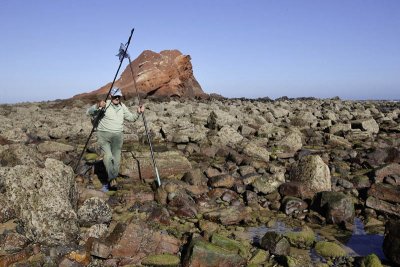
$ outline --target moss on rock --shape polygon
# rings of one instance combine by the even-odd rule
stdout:
[[[382,265],[380,260],[377,255],[373,254],[371,254],[367,256],[362,260],[361,267],[381,267],[384,265]]]
[[[314,244],[315,240],[315,234],[313,230],[309,227],[308,226],[304,226],[301,230],[302,231],[293,231],[285,233],[284,235],[288,240],[291,245],[298,248],[309,248]]]
[[[158,255],[151,255],[144,258],[141,262],[142,265],[149,266],[165,266],[172,267],[179,266],[180,262],[180,260],[178,256],[169,254],[160,254]]]
[[[249,255],[248,251],[245,246],[238,241],[234,240],[218,234],[213,234],[211,239],[211,243],[212,243],[227,250],[234,252],[247,259],[248,253]]]
[[[257,266],[267,261],[269,257],[269,253],[266,251],[261,249],[257,249],[253,254],[250,260],[249,261],[249,265],[255,264],[253,265]]]
[[[321,241],[316,243],[315,248],[316,252],[320,255],[326,258],[333,258],[346,256],[346,252],[345,251],[342,247],[335,243],[326,241]]]

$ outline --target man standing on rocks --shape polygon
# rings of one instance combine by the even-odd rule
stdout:
[[[136,113],[131,113],[127,107],[121,102],[122,93],[119,88],[113,88],[110,92],[111,99],[106,101],[103,100],[87,109],[87,114],[94,117],[103,109],[104,113],[99,120],[97,127],[97,139],[104,157],[103,160],[108,176],[108,183],[103,186],[102,191],[107,192],[111,186],[116,186],[116,179],[118,175],[120,166],[121,152],[123,141],[123,124],[124,120],[135,121],[138,119],[140,114],[144,112],[144,106],[142,105],[138,107]]]

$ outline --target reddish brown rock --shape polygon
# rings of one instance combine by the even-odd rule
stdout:
[[[183,55],[179,50],[165,50],[158,53],[148,50],[144,50],[132,63],[132,67],[135,77],[136,84],[138,92],[142,95],[149,95],[159,97],[169,97],[173,96],[182,97],[204,97],[206,96],[193,74],[193,68],[191,62],[191,57],[188,55]],[[136,95],[136,89],[132,77],[131,69],[128,64],[121,76],[114,84],[121,88],[124,95],[128,97]],[[87,98],[96,95],[103,95],[107,94],[111,84],[109,83],[94,91],[74,96],[74,98]]]
[[[167,209],[163,207],[155,207],[151,212],[147,220],[150,222],[157,222],[161,224],[168,225],[170,224],[170,217],[169,213]]]
[[[206,266],[217,266],[222,267],[241,266],[245,266],[246,260],[237,254],[231,251],[222,248],[218,246],[208,242],[200,238],[197,238],[192,240],[183,261],[182,265],[186,267],[193,266],[199,266],[197,267]]]
[[[235,178],[232,176],[228,174],[220,174],[222,175],[215,176],[210,179],[210,186],[213,187],[218,187],[229,188],[233,187],[233,186],[235,182]]]
[[[123,153],[121,163],[120,174],[133,178],[135,180],[145,180],[149,182],[153,182],[155,178],[153,162],[151,157],[150,152],[143,152],[141,153],[137,153],[134,158],[131,154],[127,153]],[[182,153],[175,151],[167,151],[163,152],[155,153],[157,168],[162,179],[167,178],[175,178],[179,179],[183,177],[183,175],[192,169],[192,166],[188,159],[182,155]]]
[[[279,191],[282,196],[288,196],[297,197],[303,199],[312,199],[315,194],[304,184],[300,182],[288,182],[283,184],[279,187]]]
[[[224,207],[219,209],[204,213],[204,218],[213,222],[217,222],[222,224],[223,225],[234,225],[239,223],[248,217],[249,213],[248,209],[247,209],[243,206],[231,206],[227,207]]]
[[[159,232],[155,232],[150,229],[144,224],[140,224],[130,223],[126,228],[120,239],[113,248],[112,253],[113,257],[123,258],[124,257],[133,257],[139,254],[145,256],[151,253],[155,254],[162,253],[176,254],[179,250],[181,244],[179,240],[167,234],[163,234]]]
[[[130,206],[136,203],[142,203],[148,201],[153,201],[154,199],[154,193],[152,192],[144,191],[140,191],[132,189],[133,190],[127,191],[125,191],[119,194],[118,194],[122,199],[124,202],[126,206]]]
[[[16,253],[7,255],[0,257],[0,266],[9,266],[14,263],[17,262],[22,261],[27,259],[33,254],[31,249],[25,249],[21,251]]]
[[[375,182],[382,182],[385,177],[392,175],[400,175],[400,164],[396,163],[393,163],[386,165],[375,170]]]
[[[367,198],[366,202],[366,206],[370,208],[374,209],[378,211],[393,215],[398,216],[400,215],[400,207],[399,205],[395,205],[385,201],[377,199],[377,198],[371,196]]]
[[[369,190],[368,189],[368,194],[369,196],[373,196],[381,200],[388,201],[394,203],[400,203],[400,186],[396,186],[380,183],[378,184],[373,184]]]
[[[187,218],[192,218],[196,217],[197,213],[196,205],[193,199],[187,194],[183,191],[179,191],[181,192],[177,192],[175,197],[168,203],[168,207],[171,212],[177,216]]]

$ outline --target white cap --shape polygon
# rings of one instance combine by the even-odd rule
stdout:
[[[116,87],[114,88],[112,88],[110,94],[112,96],[122,96],[122,93],[120,89]]]

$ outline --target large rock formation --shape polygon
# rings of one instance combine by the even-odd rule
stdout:
[[[145,50],[131,63],[133,72],[135,76],[135,81],[139,94],[158,97],[172,96],[183,97],[202,97],[206,96],[193,74],[191,59],[189,55],[183,55],[179,50],[165,50],[158,53],[149,50]],[[124,95],[128,97],[136,95],[136,91],[135,84],[132,78],[132,73],[129,64],[122,74],[120,78],[116,81],[115,85],[121,88]],[[73,98],[81,98],[90,97],[94,95],[105,95],[110,88],[111,82],[96,90],[91,92],[77,95]]]

